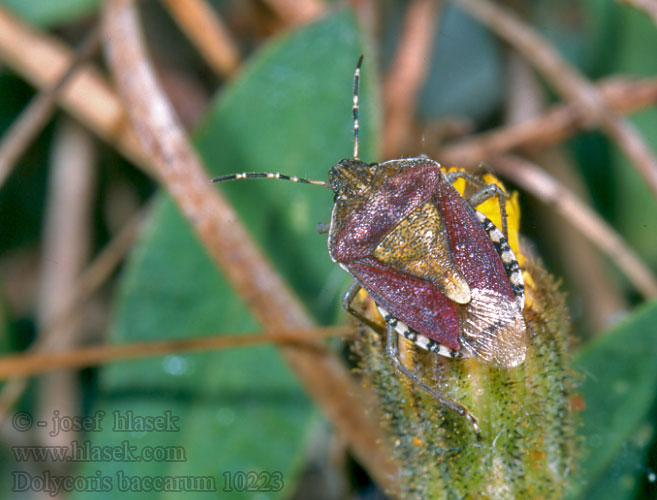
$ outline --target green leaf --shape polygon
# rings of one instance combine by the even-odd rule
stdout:
[[[79,474],[108,476],[113,482],[111,492],[120,491],[128,476],[205,476],[213,478],[221,496],[225,473],[281,471],[285,485],[282,493],[269,493],[263,499],[291,495],[295,473],[303,458],[306,438],[317,416],[312,405],[273,346],[118,363],[102,371],[100,409],[105,412],[102,430],[89,436],[95,446],[120,446],[126,439],[133,446],[179,446],[185,452],[185,462],[89,462]],[[241,76],[218,96],[198,133],[198,146],[213,174],[270,170],[325,179],[327,169],[352,151],[351,78],[360,49],[357,28],[351,14],[342,12],[280,40],[261,51],[243,68]],[[254,331],[260,329],[195,238],[169,198],[159,199],[154,215],[125,272],[112,337],[117,342],[186,337],[217,332]],[[265,180],[220,185],[236,205],[249,230],[313,312],[326,320],[334,318],[346,274],[336,270],[327,255],[326,237],[315,232],[316,222],[329,220],[333,192],[320,187]],[[127,417],[129,409],[135,416],[164,415],[168,411],[179,420],[180,430],[172,432],[124,432],[112,428],[113,416]],[[370,105],[373,96],[365,83],[363,105],[363,152],[371,151],[373,131]],[[253,498],[253,492],[232,492],[230,498]],[[180,498],[180,493],[162,493],[157,498]],[[209,495],[194,493],[194,498],[217,498],[217,491]],[[130,492],[121,491],[121,498],[130,498]],[[88,491],[78,496],[89,499]]]
[[[650,441],[654,431],[654,423],[646,421],[649,410],[654,404],[657,385],[657,302],[653,302],[639,310],[609,333],[590,343],[577,354],[575,368],[584,378],[580,391],[585,397],[586,408],[582,415],[582,458],[574,474],[573,496],[583,498],[603,498],[591,493],[591,489],[600,481],[612,478],[626,482],[606,492],[630,492],[636,483],[625,479],[630,472],[645,474],[636,461]],[[635,457],[633,462],[628,462],[628,457]],[[604,498],[621,498],[613,495]]]
[[[654,250],[657,246],[657,202],[654,194],[636,168],[620,150],[616,145],[612,149],[614,184],[613,182],[614,204],[617,210],[615,222],[622,234],[627,238],[631,245],[648,264],[653,266],[657,266],[657,255]],[[657,70],[657,65],[652,48],[657,45],[657,30],[651,19],[637,8],[625,7],[622,11],[616,23],[624,30],[616,48],[616,57],[610,60],[610,72],[640,76],[653,76]],[[628,119],[646,143],[647,147],[655,154],[655,132],[657,125],[657,110],[653,107],[648,107]],[[598,179],[592,179],[592,185],[597,185]]]
[[[501,47],[492,35],[454,4],[448,2],[442,11],[440,28],[436,31],[430,65],[431,70],[423,86],[417,110],[423,118],[438,117],[466,117],[479,121],[488,118],[500,104],[503,94],[503,72]],[[396,19],[403,19],[403,10]]]
[[[8,8],[24,21],[30,24],[42,27],[50,27],[73,22],[84,16],[89,15],[97,10],[100,4],[100,0],[0,0],[0,3]]]
[[[638,424],[637,428],[622,445],[611,464],[605,469],[605,473],[596,480],[586,491],[586,498],[594,498],[598,500],[610,500],[635,499],[643,481],[650,469],[645,466],[648,451],[654,432],[654,416],[650,416]]]

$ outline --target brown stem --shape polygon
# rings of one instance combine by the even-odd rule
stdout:
[[[574,295],[578,296],[583,305],[582,318],[585,322],[584,328],[591,332],[599,332],[607,329],[620,312],[625,310],[627,305],[618,287],[614,285],[610,275],[611,270],[593,244],[572,225],[564,224],[561,217],[549,206],[538,204],[534,216],[545,234],[553,235],[554,246],[559,256],[559,261],[572,287]],[[530,64],[515,51],[508,49],[507,98],[506,121],[510,124],[524,123],[544,113],[544,107],[547,100],[546,94]],[[589,202],[584,182],[578,172],[568,151],[564,147],[553,146],[537,152],[528,153],[528,157],[585,202]]]
[[[237,69],[240,63],[240,56],[237,44],[216,11],[204,0],[163,0],[164,4],[180,27],[195,46],[205,60],[220,77],[229,78]]]
[[[639,10],[643,11],[652,19],[655,24],[657,24],[657,2],[654,0],[617,0],[621,3],[629,5]]]
[[[259,322],[268,330],[303,329],[313,328],[313,322],[295,297],[259,251],[246,231],[239,223],[234,211],[213,187],[198,156],[189,143],[157,81],[147,58],[135,7],[131,0],[110,0],[105,3],[103,19],[107,59],[144,150],[148,153],[165,186],[210,255]],[[281,352],[311,396],[349,442],[354,452],[380,484],[388,486],[394,470],[380,444],[379,426],[367,415],[361,391],[338,360],[322,351],[313,351],[286,346],[281,348]]]
[[[544,205],[532,215],[544,234],[553,238],[558,261],[569,283],[569,295],[578,299],[582,306],[582,315],[584,335],[591,336],[602,333],[609,329],[629,307],[623,291],[615,278],[615,270],[609,266],[606,257],[597,249],[596,245],[573,224],[564,224],[563,217],[550,206]],[[529,159],[565,185],[583,203],[590,203],[586,191],[579,189],[581,185],[574,160],[566,148],[550,148],[531,155]]]
[[[430,61],[438,15],[438,0],[413,0],[408,6],[399,43],[385,78],[383,89],[385,120],[383,135],[383,158],[398,157],[401,149],[405,147],[414,114],[417,97],[430,67]]]
[[[288,26],[299,26],[313,21],[325,13],[326,9],[322,0],[263,0],[284,22]]]
[[[121,103],[108,82],[98,70],[89,65],[82,65],[62,88],[58,95],[57,101],[64,109],[101,138],[112,144],[132,162],[149,172],[149,161],[140,146],[127,120]],[[54,86],[60,77],[72,64],[74,57],[72,51],[56,38],[39,32],[23,24],[0,6],[0,60],[11,68],[37,88],[44,89]]]
[[[558,93],[581,108],[585,114],[588,124],[597,124],[619,147],[644,179],[655,196],[657,196],[657,159],[633,125],[622,117],[609,105],[593,84],[583,77],[578,70],[566,62],[547,41],[511,11],[488,0],[456,0],[458,4],[508,42],[537,69]]]
[[[446,146],[440,153],[441,160],[450,165],[474,166],[488,158],[516,149],[530,149],[534,150],[555,145],[573,135],[584,127],[584,114],[579,106],[571,103],[554,106],[543,114],[531,119],[461,140]],[[657,78],[650,78],[638,81],[626,78],[612,78],[601,81],[598,85],[599,90],[612,107],[619,113],[629,113],[653,105],[657,102]]]
[[[78,69],[97,50],[99,43],[99,36],[98,29],[94,28],[84,39],[74,55],[67,69],[57,80],[54,85],[41,91],[30,102],[20,115],[5,133],[0,144],[0,188],[11,171],[13,167],[49,120],[52,115],[56,105],[56,100],[62,88],[67,84]]]
[[[59,124],[55,135],[46,211],[45,235],[43,243],[37,316],[40,332],[47,330],[65,309],[70,301],[74,284],[88,257],[95,171],[95,144],[89,133],[79,125],[65,117]],[[37,416],[45,419],[56,410],[64,414],[74,415],[79,413],[80,402],[75,375],[69,372],[56,372],[39,380],[37,386]],[[81,321],[69,321],[66,326],[69,340],[61,346],[68,349],[72,344],[71,339],[83,330]],[[63,437],[51,435],[47,432],[39,432],[40,443],[50,445],[67,445]]]
[[[118,361],[122,361],[177,353],[216,350],[264,344],[297,344],[300,348],[317,349],[316,340],[324,337],[345,335],[353,332],[353,327],[328,327],[309,330],[278,332],[271,332],[262,335],[224,334],[206,337],[112,345],[88,346],[65,350],[60,352],[34,352],[26,354],[0,357],[0,381],[12,377],[30,377],[55,370],[70,369],[78,369]]]
[[[72,82],[65,86],[58,99],[59,104],[100,137],[114,145],[126,157],[152,175],[152,171],[148,166],[149,161],[136,139],[120,102],[107,81],[96,70],[84,65],[76,74]],[[441,153],[440,158],[445,164],[475,165],[486,159],[513,149],[527,147],[538,148],[558,143],[584,127],[584,113],[575,104],[564,104],[553,108],[544,115],[526,123],[504,128],[449,145]],[[70,66],[74,54],[54,37],[28,28],[0,7],[0,59],[15,71],[38,88],[48,88],[56,83],[57,78],[55,69]],[[648,79],[637,82],[627,79],[614,78],[603,81],[599,85],[601,91],[619,113],[627,113],[653,105],[657,100],[657,79]]]
[[[58,348],[63,343],[67,343],[73,330],[67,328],[68,323],[84,310],[84,303],[111,275],[132,245],[147,209],[143,209],[139,213],[132,217],[112,240],[94,260],[81,275],[74,286],[70,300],[48,327],[40,333],[36,340],[30,347],[30,352],[43,352]],[[5,417],[27,387],[26,379],[12,378],[5,383],[0,392],[0,423],[5,421]]]

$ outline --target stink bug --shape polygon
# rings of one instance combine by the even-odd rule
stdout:
[[[329,183],[270,173],[242,173],[215,178],[214,182],[252,178],[277,178],[329,187],[336,193],[330,224],[322,230],[328,232],[329,257],[355,278],[343,300],[344,308],[363,322],[376,326],[350,306],[359,290],[364,289],[375,302],[386,323],[387,350],[399,370],[448,407],[469,418],[479,436],[476,420],[465,407],[436,392],[404,366],[399,357],[397,341],[400,334],[420,348],[451,358],[475,358],[491,366],[511,368],[524,362],[526,349],[526,327],[522,313],[524,306],[524,284],[517,260],[507,241],[505,194],[498,186],[488,184],[461,171],[447,172],[436,162],[426,157],[392,160],[381,163],[365,163],[358,158],[358,94],[362,55],[356,67],[353,92],[354,156],[340,161],[328,171]],[[498,197],[503,222],[501,230],[474,207],[490,197]],[[467,199],[452,186],[459,177],[477,190]]]

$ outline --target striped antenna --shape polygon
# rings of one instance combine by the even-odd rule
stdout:
[[[297,183],[302,183],[321,186],[331,188],[330,184],[324,181],[310,180],[294,176],[290,176],[278,173],[256,172],[244,172],[221,176],[212,179],[212,183],[217,183],[237,180],[262,178],[277,179],[281,179]],[[358,119],[359,111],[359,94],[360,70],[364,56],[362,53],[358,60],[354,74],[353,95],[353,103],[352,107],[353,117],[354,143],[354,159],[358,159],[359,149],[359,123]]]
[[[359,149],[359,122],[358,118],[359,110],[359,103],[358,105],[359,94],[360,70],[364,55],[360,54],[354,74],[353,103],[352,107],[353,117],[354,143],[354,159],[358,159]]]
[[[290,176],[278,173],[255,172],[241,173],[231,174],[218,177],[212,179],[212,183],[217,183],[236,180],[261,178],[276,179],[281,179],[297,183],[302,183],[321,186],[330,188],[329,184],[324,181],[310,180],[294,176]]]

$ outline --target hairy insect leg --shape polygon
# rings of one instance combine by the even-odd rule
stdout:
[[[506,194],[500,187],[495,184],[491,184],[471,196],[468,201],[471,206],[476,206],[482,203],[488,199],[494,196],[498,198],[498,202],[500,209],[502,225],[502,230],[504,237],[508,240],[507,214],[506,209]]]
[[[398,340],[399,336],[392,326],[388,323],[387,328],[387,336],[386,340],[387,352],[397,369],[414,383],[418,385],[439,402],[450,409],[469,420],[477,437],[477,440],[481,440],[481,436],[479,427],[477,423],[477,419],[472,415],[466,407],[438,393],[431,388],[404,366],[400,358],[398,346]]]
[[[354,280],[343,297],[342,302],[343,308],[360,322],[368,326],[377,332],[381,333],[381,327],[358,311],[352,308],[351,305],[356,296],[361,289],[361,287],[357,280]]]
[[[493,197],[497,197],[501,215],[503,237],[508,240],[507,214],[506,209],[506,199],[508,195],[501,187],[496,184],[489,184],[478,178],[468,173],[460,171],[455,171],[447,174],[448,182],[453,183],[458,177],[469,183],[480,188],[480,189],[468,198],[468,202],[473,208]]]

